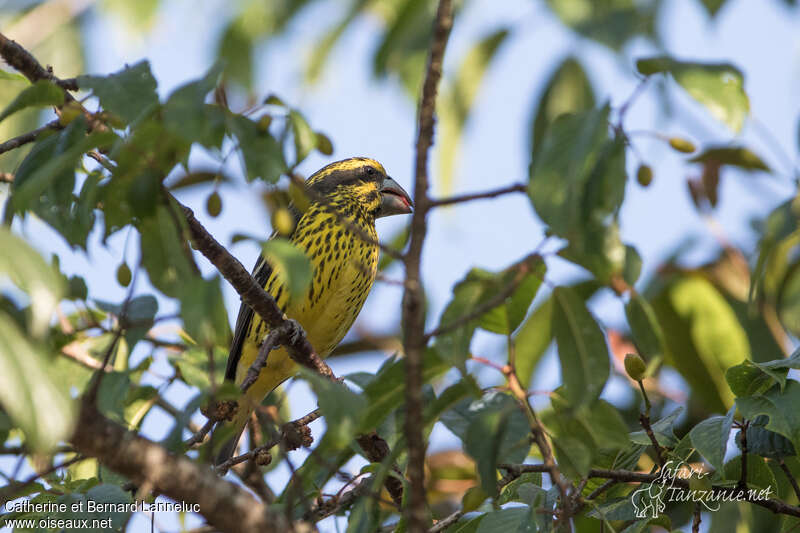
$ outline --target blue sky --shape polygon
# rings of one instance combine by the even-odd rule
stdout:
[[[732,62],[744,71],[753,115],[738,138],[678,89],[669,91],[674,116],[662,113],[654,86],[638,99],[627,115],[626,128],[686,136],[701,144],[743,141],[781,173],[780,178],[725,172],[716,218],[731,241],[750,251],[755,243],[749,220],[763,215],[792,193],[791,166],[798,166],[798,117],[800,105],[800,15],[777,1],[731,0],[712,23],[697,0],[667,0],[658,22],[666,52],[682,59]],[[475,40],[503,24],[515,29],[488,72],[465,131],[456,168],[453,192],[479,191],[527,179],[528,122],[532,107],[552,69],[568,54],[577,54],[588,72],[600,101],[607,100],[618,107],[635,88],[634,59],[659,52],[643,42],[631,42],[622,58],[595,44],[581,39],[561,25],[541,2],[527,0],[473,0],[456,22],[445,63],[450,72]],[[380,160],[395,179],[410,190],[412,180],[415,106],[394,80],[374,80],[369,59],[378,37],[377,21],[366,18],[357,21],[336,46],[321,80],[311,88],[302,83],[303,62],[320,31],[328,26],[341,6],[332,0],[312,6],[276,41],[257,55],[257,93],[275,93],[304,113],[314,128],[326,132],[335,144],[332,158],[314,154],[299,169],[308,174],[330,161],[361,154]],[[542,227],[525,196],[517,195],[433,212],[422,266],[430,303],[429,321],[435,323],[454,285],[472,265],[499,270],[533,250],[543,238]],[[166,0],[150,32],[134,36],[120,20],[95,9],[88,14],[88,70],[92,73],[111,72],[144,58],[149,59],[162,95],[184,82],[201,76],[213,61],[214,46],[228,7],[224,1]],[[655,169],[655,181],[647,190],[630,181],[621,215],[622,240],[636,246],[644,260],[643,279],[688,236],[698,240],[688,259],[700,262],[716,250],[716,239],[691,205],[684,181],[688,171],[679,155],[651,137],[634,137],[637,150]],[[123,254],[125,233],[114,238],[108,248],[92,247],[88,261],[70,254],[65,245],[36,222],[27,222],[23,231],[44,252],[59,252],[64,270],[92,278],[92,297],[119,301],[125,293],[115,282],[114,271]],[[257,189],[240,181],[225,191],[222,217],[211,220],[204,213],[205,192],[182,195],[221,242],[227,243],[235,232],[266,236],[271,232]],[[394,331],[399,319],[400,288],[377,283],[355,327],[375,331]],[[602,324],[621,327],[624,323],[621,305],[613,296],[603,296],[593,301],[593,308]],[[336,359],[332,366],[338,374],[378,368],[383,356]],[[304,383],[291,387],[292,415],[299,416],[316,407]],[[501,358],[502,343],[495,335],[479,334],[472,345],[475,354]],[[549,262],[548,279],[557,284],[580,275],[580,270],[557,260]],[[550,356],[534,388],[551,389],[559,383],[557,362]],[[145,424],[145,434],[158,439],[167,433],[164,417],[154,413]],[[430,442],[433,451],[458,445],[445,429],[436,429]],[[409,220],[405,216],[379,221],[379,234],[389,237]],[[239,244],[231,249],[247,266],[254,262],[257,252],[255,245]],[[224,290],[232,322],[238,307],[238,296],[228,286]],[[179,405],[188,400],[190,390],[175,385],[168,396]],[[278,467],[268,478],[278,486],[286,479],[286,470]],[[156,517],[167,530],[176,528],[173,518]],[[144,517],[136,518],[132,529],[150,528]],[[137,247],[130,241],[126,250],[132,264]],[[637,161],[629,156],[629,170],[634,173]],[[294,452],[293,461],[299,464],[304,452]],[[387,275],[400,278],[402,271],[394,268]],[[444,194],[440,186],[433,185],[434,194]],[[205,272],[212,272],[208,264],[200,259]],[[485,374],[487,384],[499,377]],[[312,427],[318,436],[322,422]]]

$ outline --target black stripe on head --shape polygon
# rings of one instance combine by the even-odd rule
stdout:
[[[323,195],[331,194],[339,186],[356,185],[362,183],[374,182],[380,184],[386,175],[382,166],[374,160],[366,158],[352,158],[330,164],[324,167],[309,178],[306,183],[308,187]]]

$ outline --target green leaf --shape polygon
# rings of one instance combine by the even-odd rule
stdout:
[[[438,111],[440,120],[439,147],[439,178],[445,191],[451,190],[454,164],[458,151],[459,140],[468,119],[482,80],[488,67],[510,32],[504,28],[495,31],[479,40],[466,55],[457,72],[451,86],[445,87],[439,99]]]
[[[673,412],[656,422],[651,424],[651,428],[657,441],[661,446],[672,447],[676,445],[678,441],[674,434],[674,426],[677,419],[683,411],[683,407],[677,407]],[[629,433],[629,438],[633,443],[643,445],[649,445],[653,444],[644,430]]]
[[[749,396],[763,393],[773,385],[777,383],[783,391],[789,369],[800,369],[800,350],[797,350],[788,358],[760,363],[749,361],[745,361],[739,365],[729,368],[725,375],[731,389],[736,396]]]
[[[27,293],[30,298],[30,331],[36,336],[42,335],[46,330],[53,312],[64,293],[64,285],[61,277],[35,250],[5,227],[0,227],[0,250],[4,250],[0,257],[0,276],[6,277],[15,285]]]
[[[706,278],[691,275],[672,280],[650,301],[663,330],[666,350],[666,362],[676,368],[689,384],[693,394],[702,401],[709,411],[726,412],[732,403],[733,397],[725,378],[726,369],[750,357],[750,349],[748,339],[731,307],[715,287]]]
[[[198,275],[185,240],[182,238],[184,220],[181,214],[174,213],[174,217],[168,210],[176,208],[159,204],[155,208],[154,214],[139,221],[138,227],[141,237],[140,241],[142,264],[146,269],[150,280],[153,285],[165,294],[172,297],[179,297],[189,280]],[[176,224],[180,224],[182,228],[176,228]]]
[[[497,464],[501,462],[518,463],[526,457],[530,447],[529,426],[516,401],[509,396],[499,392],[491,392],[477,400],[465,399],[441,416],[440,421],[465,443],[465,449],[476,460],[481,480],[481,485],[488,494],[495,495],[497,490]]]
[[[206,104],[207,95],[216,87],[221,71],[220,65],[214,65],[203,78],[183,85],[172,92],[163,106],[163,123],[167,131],[188,143],[198,142],[204,146],[211,148],[220,148],[225,132],[225,114],[219,106]]]
[[[438,328],[445,328],[445,332],[437,336],[435,345],[440,354],[463,371],[465,362],[469,356],[470,343],[475,330],[479,326],[493,332],[509,335],[519,325],[543,279],[545,266],[540,257],[531,257],[498,273],[494,273],[474,267],[453,289],[453,298],[442,313]],[[483,313],[479,312],[482,307],[511,288],[514,290],[503,303]]]
[[[277,181],[281,174],[288,170],[279,143],[266,131],[262,131],[252,120],[240,115],[233,115],[228,127],[238,140],[248,181],[252,181],[259,178],[269,183],[273,183]]]
[[[747,454],[747,484],[749,489],[771,489],[771,491],[775,491],[777,484],[775,477],[763,458],[752,454]],[[737,481],[741,479],[742,471],[742,462],[741,457],[736,457],[728,461],[724,466],[724,475],[725,479]]]
[[[781,435],[772,431],[767,430],[765,426],[769,423],[769,419],[765,416],[759,416],[749,422],[751,423],[747,427],[747,446],[748,452],[759,456],[776,459],[784,459],[784,458],[797,455],[794,447],[788,439]],[[742,448],[742,431],[740,430],[737,436],[737,443],[740,449]]]
[[[51,82],[46,80],[40,80],[26,88],[14,98],[14,100],[0,112],[0,121],[1,121],[16,112],[29,107],[61,106],[64,102],[65,95],[64,90]]]
[[[606,147],[608,140],[608,106],[602,108],[558,117],[548,130],[543,140],[537,159],[532,165],[528,192],[538,215],[557,235],[568,238],[590,219],[597,218],[585,208],[584,203],[588,183]]]
[[[71,200],[75,170],[84,154],[94,148],[110,146],[117,137],[114,133],[107,131],[103,132],[95,131],[85,136],[86,121],[80,117],[59,133],[45,138],[37,143],[19,167],[15,178],[11,200],[16,211],[21,211],[35,206],[41,195],[46,193],[53,198],[64,198],[65,202]]]
[[[294,166],[296,166],[306,158],[317,145],[317,139],[316,135],[305,119],[299,112],[292,110],[289,114],[289,119],[292,129],[294,139],[295,153],[295,159]]]
[[[475,533],[495,533],[503,531],[516,532],[526,521],[529,516],[529,508],[526,507],[522,508],[517,507],[493,511],[480,516]],[[455,530],[455,533],[466,533],[474,530],[462,528]]]
[[[726,0],[701,0],[702,5],[705,7],[711,17],[714,17],[717,13],[723,6],[726,2]]]
[[[143,60],[118,72],[105,76],[78,76],[78,86],[82,89],[90,89],[99,99],[103,109],[116,115],[129,124],[133,122],[142,115],[156,108],[158,104],[157,83],[151,72],[149,62]]]
[[[551,297],[543,301],[525,320],[514,337],[514,342],[516,353],[515,363],[517,376],[522,386],[526,389],[528,388],[535,368],[547,349],[553,343],[553,301]]]
[[[764,394],[748,397],[741,397],[736,399],[736,405],[743,417],[749,419],[754,419],[760,415],[766,415],[770,420],[764,427],[769,430],[784,436],[791,441],[795,449],[800,449],[800,413],[797,409],[800,401],[800,383],[790,379],[782,391],[779,387],[774,387]]]
[[[262,250],[264,257],[271,266],[280,283],[287,287],[291,299],[304,297],[306,290],[311,282],[313,273],[310,261],[305,252],[289,241],[282,238],[273,238],[263,243]]]
[[[252,35],[247,30],[247,21],[242,16],[238,16],[229,22],[223,31],[219,41],[217,54],[224,64],[224,74],[226,78],[238,83],[249,90],[252,86],[253,80],[253,48],[255,44]]]
[[[24,334],[4,314],[0,314],[0,403],[15,425],[25,433],[25,444],[35,450],[46,452],[71,436],[76,415],[75,404],[69,394],[66,383],[51,374],[50,363],[41,350],[29,342]]]
[[[170,361],[179,371],[180,378],[188,385],[195,387],[201,391],[207,391],[211,389],[209,352],[211,350],[214,372],[214,382],[218,385],[224,380],[228,352],[227,348],[214,347],[210,348],[199,347],[189,349],[177,356],[171,356]]]
[[[729,63],[719,63],[715,64],[678,61],[666,55],[637,60],[637,68],[640,73],[647,76],[657,73],[670,73],[674,78],[693,98],[706,107],[712,116],[726,124],[735,132],[740,132],[749,112],[750,106],[748,97],[744,90],[744,77],[739,69]]]
[[[327,432],[332,434],[333,444],[340,447],[347,445],[352,439],[361,425],[361,420],[366,411],[367,405],[367,398],[352,391],[344,384],[332,381],[314,372],[302,369],[302,374],[309,383],[317,396],[319,406],[326,421]]]
[[[724,459],[732,425],[735,408],[731,407],[726,416],[714,416],[703,421],[696,425],[689,433],[693,447],[718,471],[723,471]]]
[[[189,336],[201,346],[209,347],[227,345],[229,340],[230,329],[228,323],[228,316],[224,303],[220,286],[220,278],[217,276],[210,280],[206,280],[199,277],[188,279],[181,293],[181,315],[184,327]]]
[[[545,135],[546,131],[556,118],[563,114],[587,111],[595,107],[596,102],[594,92],[590,82],[580,62],[574,57],[567,57],[555,71],[550,78],[536,106],[536,111],[531,128],[531,152],[535,161]]]
[[[632,0],[608,0],[600,2],[593,0],[546,0],[549,6],[563,23],[583,36],[617,50],[621,49],[628,41],[636,36],[651,37],[654,31],[657,4],[636,2]]]
[[[720,166],[725,165],[737,167],[743,170],[750,171],[759,171],[770,172],[771,170],[767,164],[756,154],[749,149],[744,147],[726,146],[706,148],[703,152],[689,160],[689,162],[709,165]]]
[[[780,205],[771,212],[764,223],[763,233],[758,246],[759,254],[757,262],[751,277],[749,298],[752,302],[756,294],[765,288],[765,273],[770,265],[778,262],[782,255],[778,252],[788,252],[785,246],[778,246],[798,231],[798,220],[793,203],[793,198]]]
[[[368,407],[363,419],[362,432],[374,430],[389,414],[404,404],[405,386],[405,359],[390,360],[385,363],[372,381],[364,386],[364,394],[368,400]],[[427,383],[439,377],[451,369],[447,361],[443,360],[434,349],[426,349],[423,358],[423,381]]]
[[[565,388],[565,396],[570,404],[575,406],[592,403],[600,394],[608,378],[610,369],[608,348],[601,329],[586,307],[584,301],[569,287],[556,287],[552,294],[554,305],[553,328],[558,348],[562,377]]]
[[[664,357],[664,337],[662,329],[657,320],[655,313],[649,303],[638,293],[632,292],[629,302],[625,306],[625,313],[632,332],[634,341],[641,355],[648,360],[652,360]]]
[[[563,389],[558,389],[553,396],[553,411],[542,412],[542,420],[551,432],[555,444],[557,460],[563,471],[570,475],[586,477],[589,469],[603,453],[607,453],[611,450],[622,450],[628,446],[628,427],[620,414],[614,406],[602,400],[596,400],[592,403],[580,406],[574,409],[565,404],[564,400],[558,393]]]

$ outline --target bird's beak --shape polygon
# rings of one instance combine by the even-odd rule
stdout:
[[[376,218],[402,214],[407,214],[412,212],[413,202],[408,194],[396,181],[389,177],[385,177],[380,188],[381,200],[381,204]]]

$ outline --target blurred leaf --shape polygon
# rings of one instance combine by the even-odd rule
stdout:
[[[542,473],[537,472],[533,473],[524,473],[503,487],[499,496],[496,501],[500,505],[514,501],[521,502],[521,497],[518,492],[518,489],[525,484],[532,484],[537,486],[541,486],[543,477]]]
[[[331,52],[343,34],[351,25],[356,18],[369,3],[370,0],[354,0],[341,20],[328,29],[314,45],[305,70],[306,82],[313,84],[318,80],[327,61]]]
[[[778,246],[795,233],[798,229],[798,220],[794,205],[794,200],[790,199],[776,207],[768,216],[763,225],[763,232],[758,246],[759,254],[757,262],[752,274],[749,295],[751,302],[759,291],[769,287],[765,287],[765,273],[768,269],[767,267],[783,261],[780,252],[787,252],[786,246]],[[780,277],[776,275],[770,277]]]
[[[625,313],[636,345],[641,355],[649,361],[664,356],[664,337],[662,329],[650,304],[638,292],[632,292],[629,301],[625,306]]]
[[[763,393],[773,385],[778,384],[782,391],[785,386],[789,369],[800,369],[800,350],[796,350],[791,357],[760,363],[746,360],[742,363],[728,369],[726,375],[729,385],[736,396],[748,396]]]
[[[290,300],[296,298],[302,298],[312,279],[312,267],[309,259],[304,251],[286,239],[280,238],[273,238],[263,243],[262,248],[263,255],[272,267],[279,282],[288,288]]]
[[[577,58],[569,56],[565,59],[551,76],[536,106],[536,110],[531,127],[531,152],[535,161],[546,131],[552,122],[559,116],[563,114],[587,111],[595,107],[596,102],[592,86],[583,68]]]
[[[81,524],[81,520],[86,520],[87,527],[79,529],[88,533],[98,533],[112,531],[123,531],[131,514],[130,512],[119,512],[110,509],[122,508],[122,504],[129,504],[133,501],[130,493],[115,485],[106,483],[91,487],[85,494],[73,493],[60,496],[57,501],[66,507],[66,511],[53,513],[52,517],[63,523]],[[95,502],[98,507],[110,504],[107,510],[88,512],[88,501]],[[81,506],[74,508],[80,510],[74,511],[72,505],[77,505],[81,501]]]
[[[768,430],[764,427],[769,423],[769,418],[763,415],[751,420],[747,428],[747,444],[748,452],[759,456],[781,460],[787,457],[796,456],[796,451],[790,440],[779,434]],[[740,430],[737,436],[737,443],[741,450],[742,444],[742,431]]]
[[[391,8],[385,11],[389,17],[386,23],[387,29],[384,33],[373,57],[373,71],[376,76],[385,76],[390,72],[398,74],[408,94],[416,96],[421,88],[423,71],[432,30],[432,23],[435,11],[435,4],[426,0],[397,0]]]
[[[219,385],[223,380],[226,369],[228,350],[220,347],[209,348],[197,347],[191,347],[178,355],[170,356],[170,360],[179,372],[181,378],[187,385],[195,387],[201,391],[211,391],[209,349],[211,352],[213,363],[215,384]]]
[[[747,454],[747,484],[750,489],[769,489],[774,491],[777,483],[772,472],[766,464],[764,458],[751,454]],[[724,478],[730,480],[740,480],[742,475],[742,462],[741,457],[735,457],[726,463],[724,467]]]
[[[27,293],[30,299],[30,331],[37,336],[42,335],[46,330],[53,312],[64,291],[64,287],[61,277],[35,250],[5,227],[0,227],[0,250],[4,250],[0,257],[0,276],[7,276],[10,281]]]
[[[195,266],[190,258],[183,235],[183,220],[181,215],[174,216],[169,211],[173,206],[157,205],[154,214],[139,221],[137,228],[141,236],[140,241],[142,264],[146,269],[151,283],[167,296],[179,297],[186,283],[192,278],[198,275]],[[176,229],[176,224],[182,226]]]
[[[64,90],[51,82],[46,80],[39,80],[23,90],[11,103],[6,106],[0,114],[0,121],[20,110],[30,107],[36,107],[59,106],[63,105],[65,96]]]
[[[662,446],[672,448],[678,443],[678,439],[674,435],[674,427],[677,419],[683,411],[683,407],[678,407],[668,415],[651,424],[651,428],[658,443]],[[653,444],[644,430],[629,433],[629,438],[633,443],[648,446]]]
[[[103,132],[95,131],[85,136],[86,121],[81,117],[72,122],[67,128],[55,135],[48,136],[36,144],[17,170],[12,192],[12,200],[15,211],[36,208],[36,202],[41,201],[41,195],[46,194],[50,202],[67,204],[72,198],[75,169],[79,164],[82,156],[87,152],[95,148],[109,146],[117,136],[111,132]]]
[[[540,304],[527,318],[517,332],[514,338],[516,354],[515,363],[517,375],[523,388],[528,389],[535,368],[543,355],[554,339],[553,332],[553,299],[549,297]]]
[[[565,401],[560,398],[553,401],[554,410],[542,413],[542,420],[551,432],[558,464],[566,475],[584,477],[600,455],[601,450],[622,450],[628,446],[628,428],[618,411],[610,404],[600,399],[573,409],[559,404]]]
[[[160,4],[159,0],[138,0],[135,2],[130,2],[126,0],[102,0],[102,4],[104,8],[116,14],[119,20],[131,26],[136,30],[143,31],[149,28],[152,24],[154,20]]]
[[[518,325],[524,316],[543,278],[544,264],[539,257],[533,257],[526,262],[514,265],[499,273],[494,273],[474,267],[453,289],[453,298],[443,312],[438,327],[450,329],[437,336],[435,345],[440,354],[463,371],[464,363],[469,357],[469,346],[475,330],[479,326],[495,332],[510,334]],[[502,293],[513,287],[513,291],[502,305],[472,317],[475,312]],[[487,314],[491,315],[483,320]]]
[[[783,390],[777,387],[773,387],[766,393],[748,397],[741,397],[736,399],[736,406],[744,418],[754,419],[760,415],[766,415],[770,420],[764,427],[769,430],[784,436],[791,441],[796,450],[800,448],[800,413],[796,407],[800,401],[800,383],[790,379]]]
[[[317,145],[317,139],[316,135],[305,119],[299,112],[292,110],[289,114],[289,118],[292,128],[295,150],[295,158],[294,167],[304,160]]]
[[[746,147],[729,147],[719,147],[707,148],[700,154],[689,160],[689,162],[718,166],[726,165],[733,166],[749,171],[761,171],[770,172],[768,165],[757,155]]]
[[[247,22],[241,14],[229,22],[223,31],[218,46],[217,54],[224,66],[224,74],[226,78],[238,83],[250,91],[252,87],[253,79],[253,49],[255,45],[253,37],[246,29]]]
[[[666,55],[637,60],[637,68],[640,73],[647,76],[657,73],[670,73],[679,84],[696,100],[705,106],[712,116],[726,124],[735,132],[740,132],[750,109],[749,99],[744,90],[744,80],[742,72],[733,65],[726,63],[715,64],[678,61]]]
[[[713,466],[715,470],[722,471],[723,469],[725,455],[732,425],[735,408],[731,407],[726,416],[714,416],[704,420],[691,429],[689,434],[691,439],[692,444],[703,457]]]
[[[221,69],[220,65],[215,65],[201,79],[184,84],[173,91],[164,104],[162,112],[164,128],[173,135],[189,143],[197,142],[208,148],[220,148],[225,131],[225,114],[219,106],[206,104],[207,95],[216,88]],[[176,163],[173,157],[172,164]]]
[[[702,5],[705,7],[711,17],[714,17],[717,13],[723,6],[726,2],[726,0],[701,0]]]
[[[103,109],[120,117],[128,124],[133,122],[141,115],[154,109],[158,104],[157,83],[152,74],[148,61],[144,60],[120,71],[107,76],[78,76],[78,84],[81,89],[91,89],[99,99]]]
[[[288,169],[279,144],[268,132],[262,132],[252,120],[240,115],[234,115],[230,122],[229,127],[238,140],[248,182],[260,178],[269,183],[275,183],[281,175]]]
[[[368,407],[362,422],[361,433],[373,430],[392,412],[404,403],[405,385],[405,359],[394,360],[388,359],[378,372],[374,379],[363,387],[365,395],[368,401]],[[423,382],[427,383],[441,376],[451,368],[447,361],[443,360],[433,348],[425,349],[422,362]],[[427,407],[433,408],[433,404]]]
[[[630,39],[638,35],[650,38],[653,34],[657,4],[637,2],[633,0],[547,0],[547,3],[563,23],[585,37],[592,39],[612,48],[618,50]]]
[[[197,276],[187,280],[181,294],[181,316],[185,330],[197,344],[204,347],[219,346],[228,346],[230,331],[227,314],[220,286],[220,278],[216,276],[208,281]]]
[[[458,70],[451,86],[444,88],[439,99],[438,111],[440,119],[439,150],[439,179],[445,192],[452,190],[453,167],[458,151],[458,144],[487,68],[510,32],[504,28],[492,32],[478,41],[467,53]]]
[[[506,394],[498,392],[490,392],[480,399],[476,400],[469,399],[463,400],[450,410],[442,414],[440,421],[464,442],[465,449],[476,461],[483,489],[490,495],[497,495],[497,464],[501,462],[517,463],[522,461],[526,456],[530,447],[528,422],[520,410],[516,401]]]
[[[347,445],[352,439],[361,425],[362,418],[367,408],[367,398],[350,390],[344,384],[332,381],[314,372],[302,369],[303,376],[307,380],[317,396],[319,406],[326,421],[327,429],[326,433],[332,433],[333,444],[340,447]]]
[[[70,397],[66,384],[50,374],[50,362],[40,350],[29,342],[24,334],[3,314],[0,318],[0,403],[15,425],[25,433],[25,444],[34,450],[45,452],[55,447],[58,443],[68,439],[72,432],[76,414],[74,402]]]
[[[726,412],[732,403],[733,398],[725,379],[725,373],[728,368],[750,357],[750,347],[746,335],[731,308],[714,286],[703,277],[691,275],[672,280],[650,301],[663,330],[666,350],[666,362],[676,368],[690,385],[693,394],[701,400],[706,409],[712,412]]]
[[[604,387],[609,375],[609,354],[605,339],[601,329],[586,307],[584,301],[569,287],[556,287],[551,295],[554,305],[553,326],[554,334],[557,343],[566,400],[573,406],[592,403],[599,395]]]

